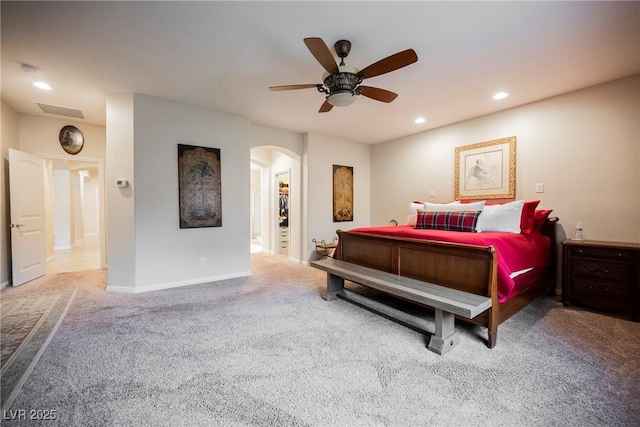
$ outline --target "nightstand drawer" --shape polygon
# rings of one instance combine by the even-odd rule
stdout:
[[[604,310],[630,310],[633,306],[633,302],[631,289],[629,285],[622,283],[614,283],[603,281],[574,278],[571,285],[571,299],[594,308]]]
[[[583,257],[600,259],[604,259],[625,261],[629,261],[633,260],[634,252],[630,250],[611,248],[582,246],[580,247],[570,247],[570,256],[575,257]]]
[[[566,307],[573,302],[588,306],[593,309],[613,312],[628,313],[633,321],[640,321],[640,243],[587,240],[581,241],[571,240],[563,241],[562,290],[562,302]]]
[[[632,267],[630,263],[625,263],[609,262],[601,260],[596,260],[576,257],[572,259],[571,266],[571,274],[574,275],[585,276],[591,278],[597,278],[605,280],[622,281],[628,281],[631,277],[632,271]]]

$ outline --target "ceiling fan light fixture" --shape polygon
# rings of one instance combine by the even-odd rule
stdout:
[[[349,91],[339,91],[333,93],[327,97],[327,101],[334,106],[339,107],[349,106],[354,103],[357,97],[353,92]]]

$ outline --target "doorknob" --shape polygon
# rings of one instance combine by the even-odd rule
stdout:
[[[23,224],[10,224],[10,228],[18,228],[26,226]]]

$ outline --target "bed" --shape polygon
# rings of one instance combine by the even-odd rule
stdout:
[[[487,328],[487,344],[490,349],[496,346],[499,325],[545,293],[553,292],[556,284],[556,225],[558,218],[549,216],[550,210],[535,212],[531,228],[522,233],[504,232],[467,232],[436,229],[416,229],[414,225],[407,225],[357,228],[346,231],[338,230],[339,243],[334,258],[347,262],[492,298],[492,308],[473,319],[458,319]]]

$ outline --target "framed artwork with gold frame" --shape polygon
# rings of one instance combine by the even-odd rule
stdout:
[[[338,165],[333,165],[333,222],[338,222],[353,221],[353,209],[354,211],[353,196],[354,190],[353,167]]]
[[[455,153],[454,200],[470,199],[468,200],[515,198],[516,167],[516,137],[514,136],[459,147],[455,148]]]

